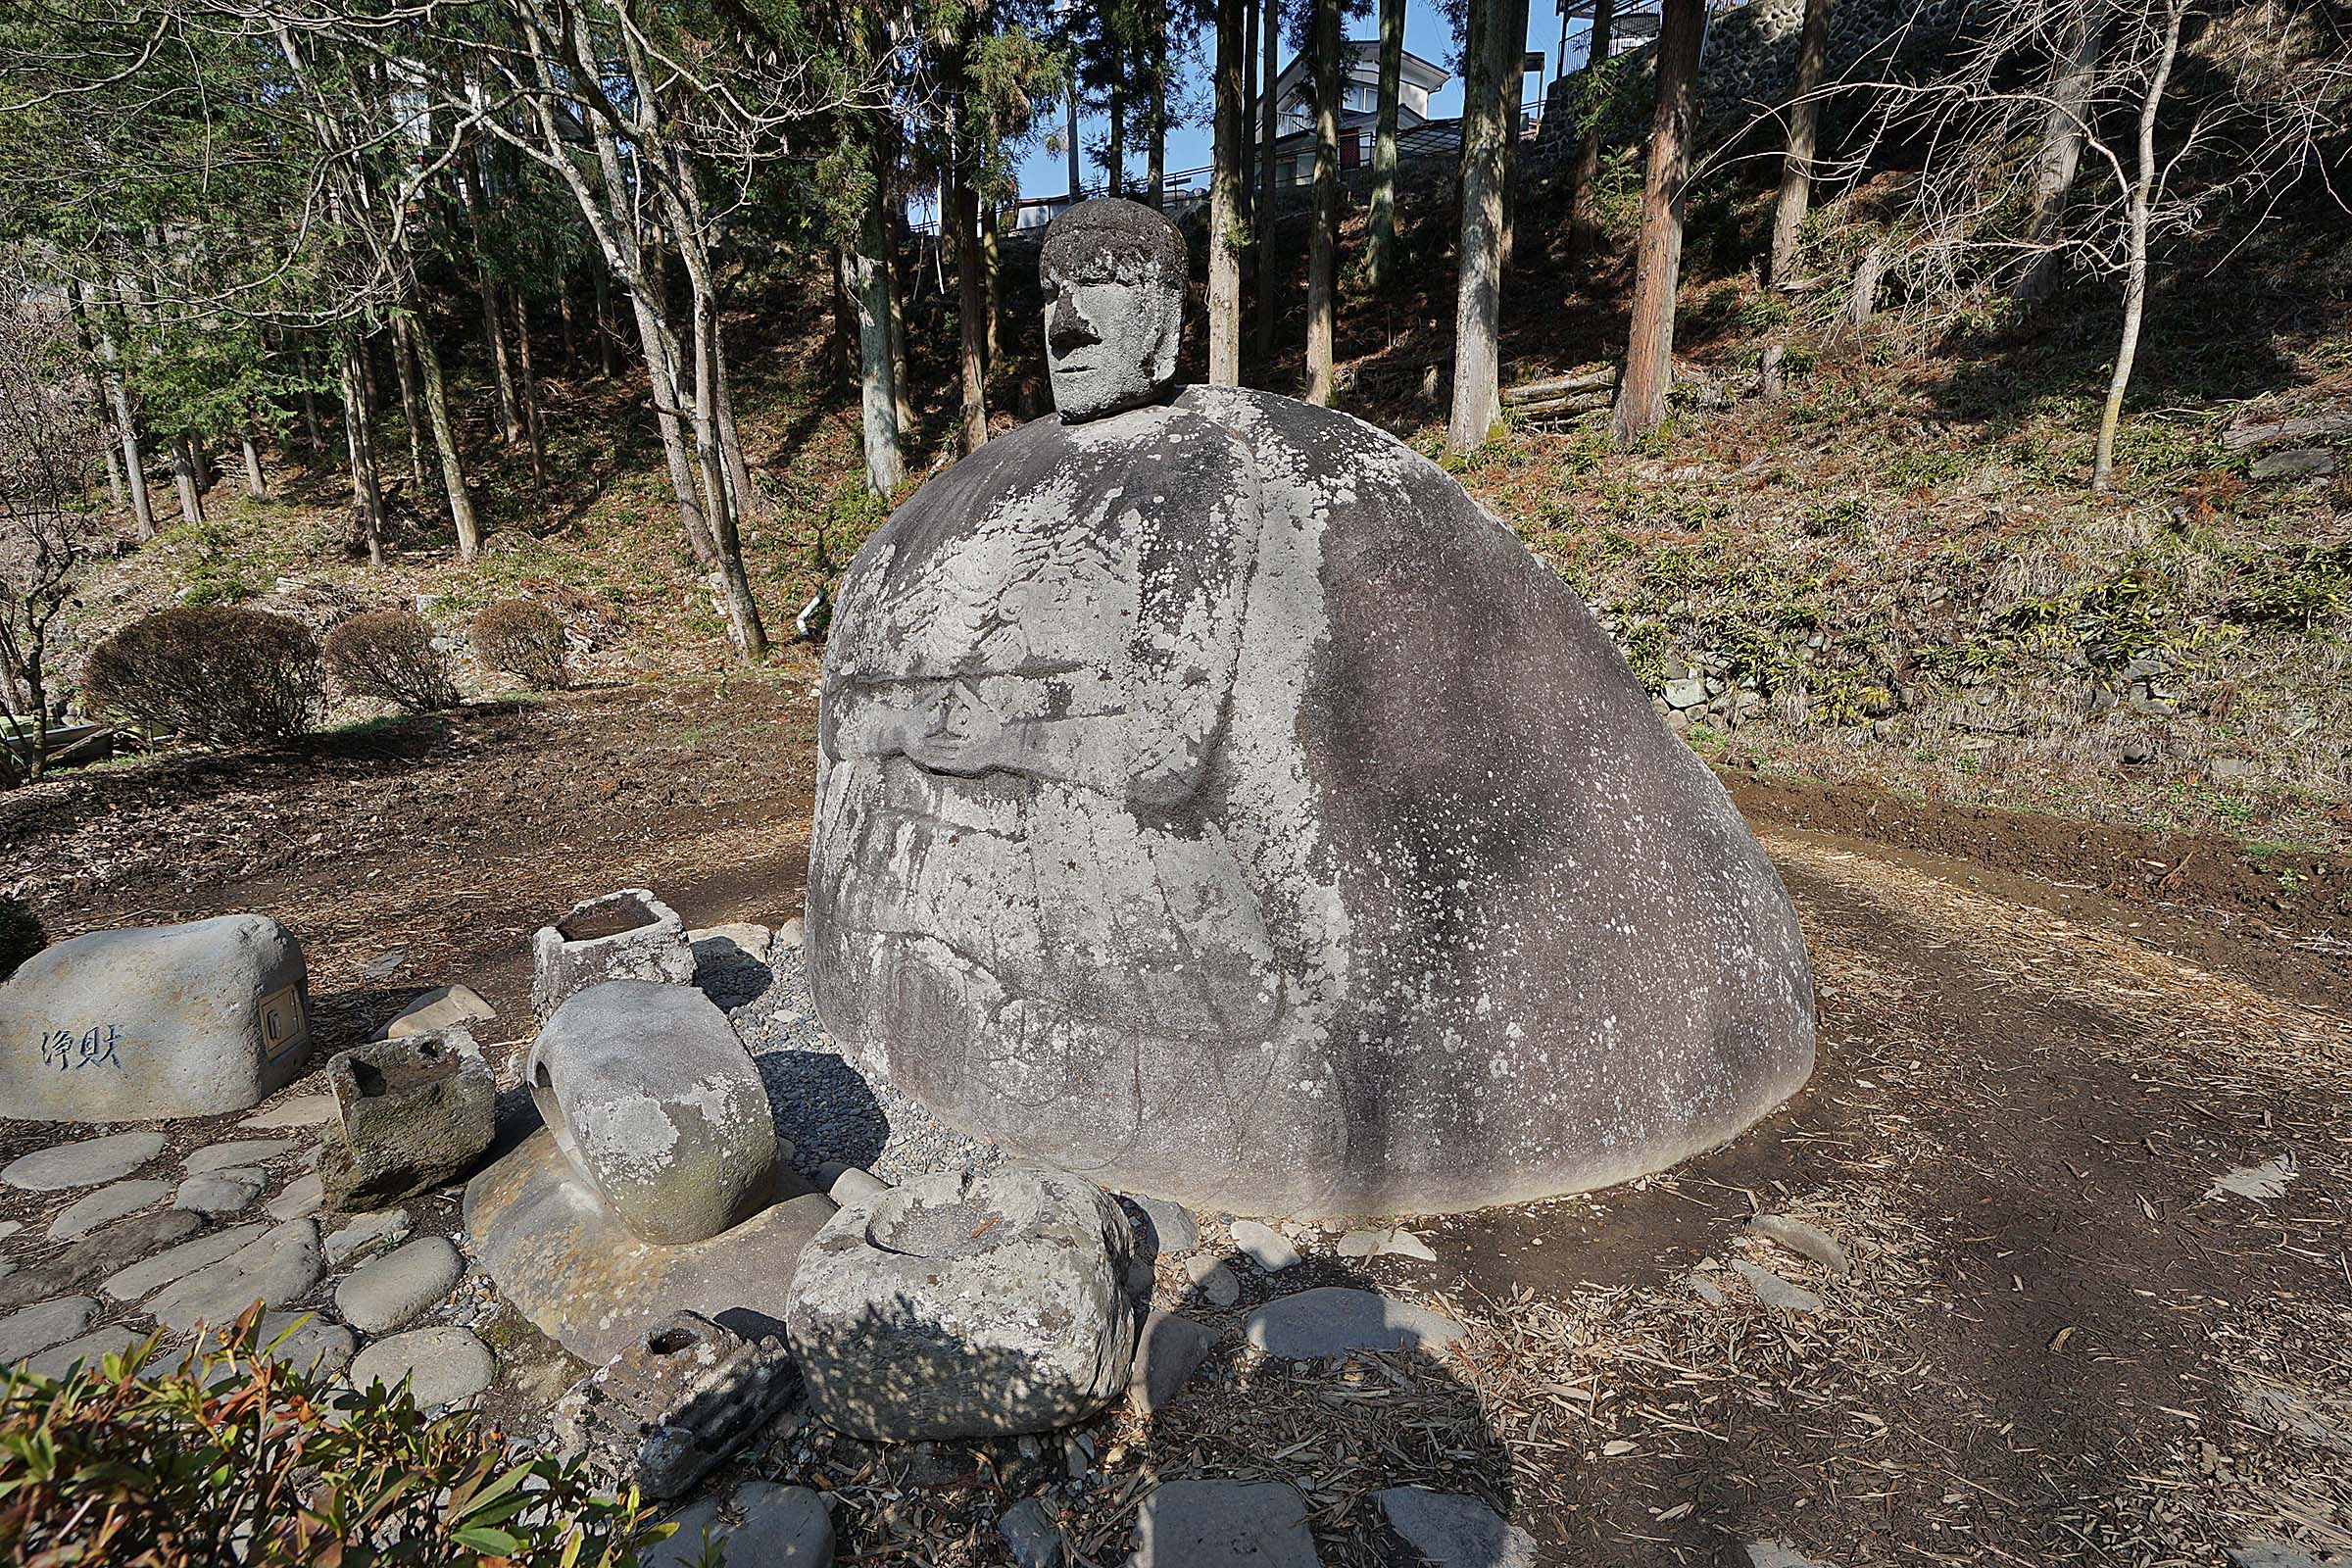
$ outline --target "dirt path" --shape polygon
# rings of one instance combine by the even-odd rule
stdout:
[[[1456,1360],[1332,1397],[1287,1387],[1279,1369],[1214,1386],[1118,1442],[1097,1528],[1115,1539],[1123,1466],[1276,1466],[1329,1504],[1336,1561],[1378,1561],[1378,1544],[1346,1537],[1347,1498],[1401,1478],[1484,1491],[1564,1562],[1741,1563],[1740,1544],[1779,1539],[1820,1561],[2220,1564],[2224,1547],[2273,1538],[2352,1549],[2352,924],[2342,864],[2252,865],[2230,845],[1912,805],[1864,791],[1728,779],[1798,902],[1822,998],[1821,1066],[1799,1098],[1732,1147],[1626,1190],[1421,1226],[1440,1261],[1376,1258],[1357,1273],[1453,1302],[1475,1334]],[[420,987],[465,979],[523,1020],[529,931],[585,894],[649,884],[696,922],[786,919],[800,908],[814,756],[809,669],[756,680],[597,694],[333,738],[284,756],[166,760],[0,797],[0,861],[56,931],[255,907],[288,920],[310,954],[327,1049],[358,1038]],[[1844,1244],[1852,1269],[1840,1277],[1745,1230],[1757,1208],[1806,1219]],[[1766,1267],[1818,1299],[1818,1310],[1766,1309],[1735,1262]],[[2230,1171],[2269,1171],[2269,1197],[2227,1191]],[[6,1129],[0,1155],[31,1145],[30,1129]],[[1387,1397],[1414,1419],[1375,1420]]]

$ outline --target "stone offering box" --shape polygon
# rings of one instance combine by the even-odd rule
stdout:
[[[240,914],[188,923],[95,932],[56,944],[33,956],[0,990],[0,1116],[31,1120],[101,1122],[213,1115],[248,1109],[300,1074],[310,1057],[306,967],[300,947],[285,927],[266,915]]]
[[[495,1122],[496,1082],[469,1032],[454,1026],[443,1031],[372,1042],[332,1056],[326,1069],[341,1125],[326,1134],[318,1167],[328,1206],[343,1211],[365,1211],[445,1184],[467,1172],[492,1144]]]
[[[566,1455],[588,1455],[600,1475],[617,1491],[634,1485],[657,1503],[681,1495],[778,1413],[798,1388],[790,1358],[777,1336],[749,1340],[697,1312],[676,1311],[658,1323],[615,1358],[584,1379],[558,1404],[553,1423]]]
[[[688,985],[695,979],[696,960],[684,923],[678,913],[644,888],[628,888],[581,902],[554,924],[539,929],[534,938],[533,1008],[536,1017],[544,1022],[571,995],[605,981],[630,979]]]

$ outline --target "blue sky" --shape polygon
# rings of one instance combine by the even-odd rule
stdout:
[[[1406,0],[1406,48],[1445,68],[1456,50],[1444,17],[1430,0]],[[1033,139],[1020,164],[1020,190],[1026,196],[1059,195],[1067,186],[1066,161],[1060,152],[1048,152],[1039,138]],[[1561,22],[1553,0],[1531,0],[1527,49],[1544,52],[1545,85],[1558,74]],[[1211,135],[1206,124],[1192,123],[1170,127],[1166,163],[1170,172],[1203,167],[1210,161]],[[1209,95],[1208,74],[1213,38],[1204,34],[1200,47],[1184,63],[1182,100],[1205,106]],[[1432,118],[1452,118],[1460,112],[1461,85],[1457,76],[1432,98]],[[1566,61],[1571,70],[1582,63],[1587,23],[1581,19],[1571,27]],[[1106,116],[1082,117],[1080,140],[1090,145],[1107,135]],[[1127,169],[1130,179],[1141,182],[1146,158],[1139,144],[1128,149]],[[1376,19],[1368,16],[1348,24],[1348,36],[1369,39],[1377,37]],[[1090,185],[1102,179],[1102,171],[1089,159],[1083,175]],[[1531,73],[1526,93],[1535,97],[1539,86]],[[1286,67],[1294,53],[1285,45],[1280,56]],[[1058,109],[1050,117],[1059,125]]]

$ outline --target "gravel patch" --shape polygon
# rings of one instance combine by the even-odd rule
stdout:
[[[768,984],[748,1003],[715,986],[709,987],[714,1001],[731,1008],[731,1021],[760,1069],[780,1133],[794,1145],[794,1163],[811,1177],[819,1164],[832,1160],[865,1169],[895,1186],[918,1175],[1001,1165],[1005,1157],[993,1146],[953,1129],[895,1089],[867,1063],[850,1055],[819,1028],[800,952],[778,946],[768,970]]]

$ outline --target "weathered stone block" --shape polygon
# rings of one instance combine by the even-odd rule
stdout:
[[[475,1024],[495,1021],[496,1011],[475,990],[461,984],[432,988],[412,999],[377,1032],[380,1039],[434,1033],[455,1026],[469,1028]]]
[[[866,1439],[896,1441],[1008,1435],[1049,1430],[1082,1421],[1105,1406],[1127,1385],[1137,1329],[1125,1285],[1131,1228],[1113,1200],[1094,1185],[1061,1171],[1016,1167],[984,1175],[947,1174],[921,1178],[839,1211],[804,1251],[787,1301],[788,1342],[805,1378],[810,1411],[836,1430]]]
[[[494,1134],[496,1081],[469,1034],[455,1027],[433,1034],[399,1036],[338,1053],[328,1063],[327,1074],[338,1111],[338,1123],[323,1133],[318,1170],[325,1206],[345,1213],[370,1210],[445,1185],[465,1175],[490,1147]]]
[[[464,1218],[473,1250],[503,1296],[536,1327],[585,1361],[604,1364],[671,1312],[688,1308],[752,1338],[783,1333],[782,1307],[803,1250],[836,1210],[829,1199],[806,1191],[788,1170],[782,1179],[794,1195],[708,1241],[681,1247],[652,1246],[629,1233],[576,1176],[549,1133],[542,1131],[474,1178],[465,1194]]]
[[[627,979],[686,985],[694,980],[697,960],[681,916],[647,890],[633,887],[581,902],[553,925],[541,928],[534,936],[533,1006],[536,1017],[545,1021],[568,997],[601,982]]]
[[[0,1116],[43,1121],[104,1121],[204,1116],[247,1109],[302,1072],[309,1054],[306,972],[301,949],[283,925],[264,915],[241,914],[188,923],[95,932],[56,944],[28,959],[0,989]]]
[[[586,1377],[560,1401],[552,1418],[566,1454],[582,1455],[616,1492],[634,1485],[657,1503],[682,1494],[758,1431],[789,1401],[797,1384],[781,1338],[750,1340],[696,1312],[679,1310],[661,1320],[607,1365]]]
[[[694,989],[640,980],[616,980],[590,987],[564,1003],[542,1028],[526,1060],[525,1079],[542,1118],[578,1176],[629,1231],[648,1242],[674,1247],[710,1239],[757,1212],[776,1197],[778,1164],[774,1120],[759,1071],[722,1012]]]

